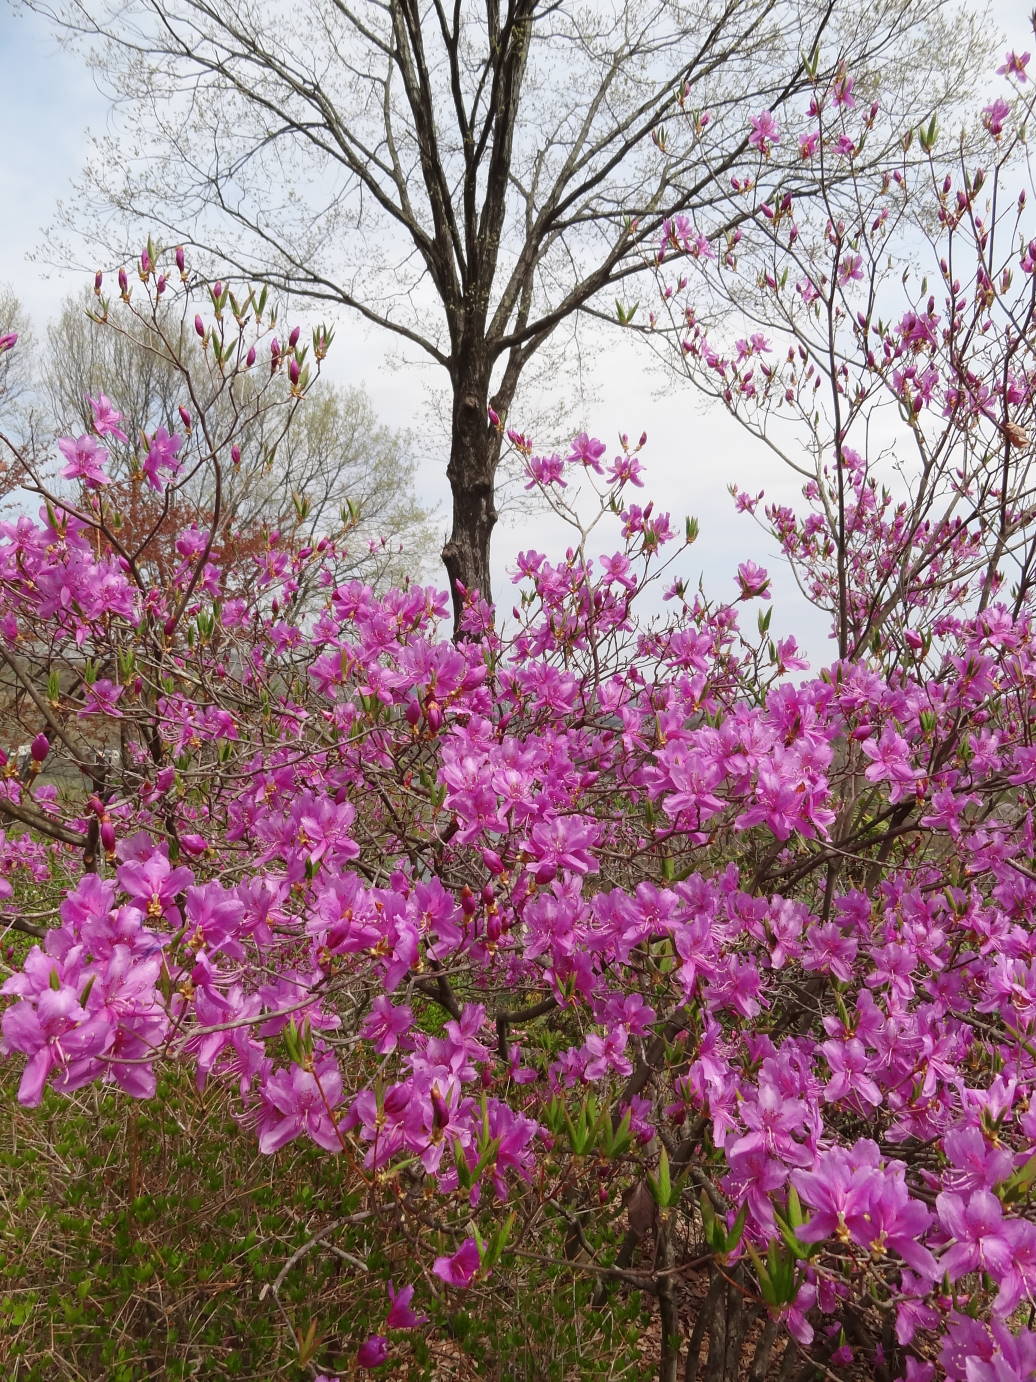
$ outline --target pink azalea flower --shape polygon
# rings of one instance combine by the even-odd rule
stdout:
[[[98,436],[110,435],[125,443],[128,441],[128,436],[118,425],[122,418],[122,414],[116,410],[104,393],[100,393],[96,398],[87,396],[92,412],[94,429]]]
[[[986,1271],[999,1282],[1012,1266],[1014,1254],[1011,1229],[1004,1221],[1002,1204],[989,1190],[975,1190],[967,1197],[946,1192],[937,1195],[936,1206],[941,1223],[955,1241],[940,1259],[940,1269],[953,1281],[973,1272]]]
[[[66,437],[58,439],[57,446],[69,462],[60,474],[67,479],[78,479],[91,488],[107,485],[111,482],[104,469],[109,453],[92,437],[85,434],[76,439]]]
[[[739,599],[745,601],[756,597],[767,601],[771,598],[769,590],[770,579],[768,573],[754,562],[748,561],[739,564],[737,577],[740,592]]]
[[[837,76],[832,89],[834,106],[849,109],[855,107],[856,103],[853,95],[854,81],[843,69]]]
[[[530,455],[526,460],[526,472],[529,477],[525,486],[525,490],[531,490],[539,486],[557,485],[561,487],[567,487],[567,483],[563,477],[564,462],[559,454],[555,453],[549,456]]]
[[[862,256],[857,253],[850,253],[842,256],[838,266],[838,284],[843,287],[852,281],[860,281],[863,277],[863,263]]]
[[[389,1346],[388,1341],[384,1336],[372,1335],[359,1348],[356,1355],[356,1362],[358,1367],[365,1370],[372,1370],[385,1364],[389,1357]]]
[[[17,1051],[29,1057],[23,1070],[18,1097],[23,1106],[32,1107],[39,1105],[47,1078],[55,1068],[62,1069],[71,1061],[97,1056],[110,1044],[113,1035],[111,1021],[103,1012],[90,1015],[81,1003],[75,986],[65,981],[57,964],[38,947],[34,947],[20,974],[15,975],[0,987],[0,993],[22,995],[24,1000],[6,1009],[0,1018],[0,1049],[6,1052]]]
[[[171,434],[161,425],[153,434],[147,455],[143,463],[143,472],[152,488],[159,490],[164,486],[166,473],[173,474],[180,464],[176,456],[183,444],[183,438],[178,434]]]
[[[341,1076],[333,1057],[328,1056],[317,1063],[317,1069],[312,1073],[295,1065],[268,1075],[261,1086],[257,1123],[259,1131],[259,1150],[265,1154],[272,1153],[304,1133],[326,1151],[339,1152],[342,1144],[331,1111],[341,1102],[342,1092]]]
[[[412,1284],[396,1290],[391,1279],[388,1283],[388,1293],[390,1305],[386,1321],[387,1327],[402,1330],[416,1328],[428,1322],[428,1316],[416,1313],[411,1306],[415,1288]]]
[[[1016,78],[1023,85],[1027,80],[1026,68],[1030,58],[1029,51],[1019,54],[1010,50],[1006,55],[1004,63],[996,69],[998,74]]]
[[[606,449],[605,444],[596,438],[591,438],[584,432],[576,436],[572,441],[569,455],[566,459],[569,464],[578,463],[601,474],[602,470],[600,460]]]
[[[479,1269],[481,1258],[478,1246],[474,1238],[470,1237],[465,1239],[460,1248],[451,1257],[441,1256],[436,1258],[432,1269],[434,1274],[448,1284],[461,1289],[468,1287]]]
[[[413,1013],[408,1005],[394,1005],[387,995],[381,994],[372,1002],[371,1009],[360,1026],[360,1035],[372,1042],[376,1051],[383,1055],[394,1051],[413,1024]]]
[[[995,138],[999,138],[1003,130],[1004,125],[1011,113],[1011,106],[1003,98],[999,98],[984,108],[982,113],[983,123],[988,132]]]
[[[117,703],[125,689],[102,677],[87,687],[85,703],[79,712],[82,716],[99,714],[114,717],[121,717],[122,712],[118,709]]]
[[[757,116],[750,117],[751,134],[748,141],[750,145],[760,151],[764,156],[768,154],[772,146],[780,142],[780,131],[772,112],[767,110],[762,112]]]

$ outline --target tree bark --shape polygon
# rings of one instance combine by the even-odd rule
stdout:
[[[488,422],[490,368],[484,346],[463,350],[458,366],[452,371],[453,397],[451,449],[447,473],[452,495],[452,530],[441,555],[448,574],[453,605],[455,639],[463,638],[462,623],[465,593],[478,591],[487,602],[492,602],[490,571],[490,544],[497,517],[494,493],[500,450],[500,435]]]

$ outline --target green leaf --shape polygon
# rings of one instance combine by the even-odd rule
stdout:
[[[504,1222],[498,1229],[482,1252],[482,1267],[487,1270],[496,1264],[505,1249],[515,1221],[515,1212],[511,1211]]]
[[[797,1237],[793,1229],[784,1217],[776,1210],[774,1216],[781,1236],[796,1260],[809,1260],[810,1256],[817,1250],[817,1245],[805,1243]]]
[[[649,1173],[647,1179],[653,1197],[660,1209],[668,1209],[672,1203],[673,1191],[667,1150],[663,1144],[660,1151],[657,1177]]]
[[[742,1206],[730,1231],[726,1234],[725,1243],[725,1250],[728,1254],[733,1251],[741,1241],[747,1217],[748,1206],[746,1201]]]
[[[794,1185],[789,1184],[787,1195],[787,1221],[792,1229],[798,1229],[805,1221],[800,1198]]]

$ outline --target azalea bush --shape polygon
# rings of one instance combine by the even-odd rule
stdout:
[[[522,552],[508,619],[464,591],[461,638],[451,639],[449,595],[419,586],[383,593],[334,579],[337,548],[270,531],[256,551],[223,554],[217,517],[191,516],[167,561],[167,528],[120,536],[119,515],[142,486],[171,514],[187,480],[178,436],[140,435],[138,465],[113,476],[104,437],[133,432],[111,385],[86,436],[60,439],[61,484],[14,456],[37,510],[0,528],[0,651],[11,701],[2,795],[5,922],[32,946],[4,983],[0,1031],[26,1108],[100,1084],[130,1099],[159,1099],[163,1068],[187,1069],[200,1090],[218,1089],[272,1170],[300,1140],[335,1158],[343,1193],[299,1256],[330,1254],[365,1287],[347,1339],[297,1331],[299,1362],[311,1377],[403,1367],[476,1301],[501,1311],[511,1282],[575,1283],[586,1326],[618,1302],[647,1302],[657,1318],[661,1381],[842,1375],[916,1382],[1019,1382],[1036,1371],[1036,1337],[1026,1313],[1036,1287],[1036,947],[1033,940],[1036,659],[1023,444],[1008,432],[997,474],[937,472],[961,502],[938,526],[885,499],[840,427],[828,469],[810,477],[804,515],[775,516],[808,592],[831,601],[834,639],[827,664],[812,674],[794,639],[772,633],[769,575],[751,560],[732,568],[726,599],[693,588],[683,566],[697,531],[649,502],[644,443],[611,449],[588,433],[548,457],[513,428],[508,439],[573,536],[565,554]],[[260,356],[265,304],[220,286],[200,308],[197,335],[226,371],[287,372],[277,408],[305,406],[307,359],[299,335]],[[185,263],[168,279],[153,244],[108,317],[129,331],[143,299],[195,290]],[[233,436],[208,436],[190,464],[210,468],[217,505],[222,466],[245,464]],[[979,372],[952,336],[945,355],[963,393]],[[1022,350],[1017,322],[968,340]],[[761,158],[780,132],[760,119],[749,141]],[[1001,570],[1021,552],[1023,576],[1010,596]],[[184,401],[184,429],[205,430],[204,412]],[[918,504],[932,471],[903,481]],[[278,1273],[265,1294],[286,1311]],[[664,614],[641,616],[656,588]],[[371,1292],[367,1258],[386,1270]],[[1009,385],[1031,398],[1024,370]]]

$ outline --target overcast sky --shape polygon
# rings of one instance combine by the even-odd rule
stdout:
[[[800,600],[767,539],[747,519],[734,516],[727,488],[729,482],[795,503],[797,487],[761,446],[757,446],[731,421],[715,411],[704,411],[687,389],[672,390],[660,400],[650,360],[633,348],[611,343],[599,371],[598,398],[588,419],[594,432],[613,445],[619,433],[648,431],[648,492],[681,523],[685,512],[698,516],[703,537],[681,570],[694,581],[703,568],[709,590],[728,595],[738,561],[749,556],[771,569],[777,598],[772,628],[774,633],[794,632],[819,660],[826,660],[824,622]],[[10,282],[40,331],[65,296],[85,283],[83,271],[54,269],[39,252],[59,201],[74,205],[73,182],[88,153],[88,131],[104,133],[109,107],[78,60],[60,47],[44,20],[0,0],[0,82],[7,112],[7,131],[0,171],[0,284]],[[387,424],[421,424],[424,392],[416,372],[393,372],[384,367],[383,341],[343,317],[329,363],[333,377],[366,387]],[[567,546],[562,532],[546,518],[525,516],[502,523],[494,546],[495,596],[503,609],[511,606],[505,572],[521,548]],[[1005,35],[1009,47],[1034,47],[1023,0],[997,0],[990,8],[991,20]],[[421,490],[431,501],[441,504],[444,533],[448,525],[443,457],[431,449],[423,456]]]

